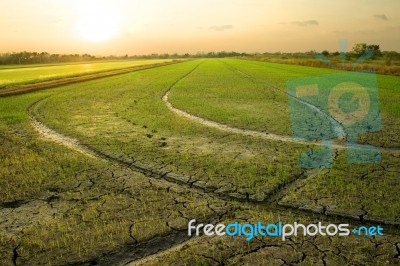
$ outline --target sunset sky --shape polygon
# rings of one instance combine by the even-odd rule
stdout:
[[[267,51],[271,52],[282,51],[291,52],[313,50],[321,51],[325,49],[332,51],[338,50],[338,40],[343,38],[348,40],[350,46],[354,43],[363,42],[379,44],[382,50],[393,50],[400,51],[400,0],[359,0],[343,1],[313,0],[166,0],[80,0],[0,0],[0,53],[25,50],[32,51],[46,51],[52,53],[88,53],[96,55],[111,55],[162,53],[190,53],[214,51],[263,52]]]

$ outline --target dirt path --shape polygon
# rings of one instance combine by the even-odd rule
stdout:
[[[79,140],[66,136],[55,131],[51,129],[39,121],[38,121],[30,112],[29,117],[31,124],[36,131],[44,138],[66,147],[92,158],[102,159],[104,158],[99,158],[98,154],[95,153],[91,150],[84,146],[79,143]]]

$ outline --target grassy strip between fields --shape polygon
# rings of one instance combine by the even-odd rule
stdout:
[[[118,75],[140,70],[163,66],[182,62],[184,60],[174,60],[170,62],[159,63],[146,65],[142,65],[131,67],[114,70],[110,70],[95,72],[88,74],[75,74],[70,76],[58,78],[42,81],[42,80],[31,82],[27,84],[20,84],[5,88],[0,90],[0,97],[15,95],[21,94],[44,89],[53,88],[59,86],[90,80]]]

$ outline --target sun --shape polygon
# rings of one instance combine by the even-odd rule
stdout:
[[[88,41],[95,42],[101,42],[109,40],[115,37],[119,34],[119,29],[120,27],[118,14],[111,7],[107,6],[103,3],[94,1],[90,5],[88,2],[82,1],[86,3],[79,6],[79,10],[77,19],[76,24],[77,31],[80,37]]]

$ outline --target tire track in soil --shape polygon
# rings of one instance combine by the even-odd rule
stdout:
[[[66,147],[89,157],[101,160],[105,162],[116,164],[124,168],[129,168],[129,169],[143,174],[150,178],[158,180],[164,180],[170,183],[187,187],[187,188],[202,194],[211,194],[223,200],[240,200],[240,198],[231,197],[226,195],[215,193],[213,191],[209,191],[206,187],[194,184],[195,183],[184,181],[188,179],[183,177],[177,176],[169,172],[162,172],[140,165],[133,163],[129,163],[118,158],[113,157],[101,152],[81,143],[78,139],[73,138],[57,132],[36,119],[30,112],[29,117],[32,126],[37,133],[43,138]]]
[[[258,78],[242,71],[223,61],[222,61],[228,68],[235,72],[239,73],[243,76],[254,81],[257,81],[267,85],[278,91],[283,93],[293,98],[298,102],[304,105],[320,114],[327,119],[331,123],[331,127],[335,134],[336,134],[337,138],[342,140],[346,139],[346,134],[343,126],[340,122],[335,119],[330,115],[326,113],[316,106],[294,95],[289,93],[285,90],[268,82],[264,79]]]

